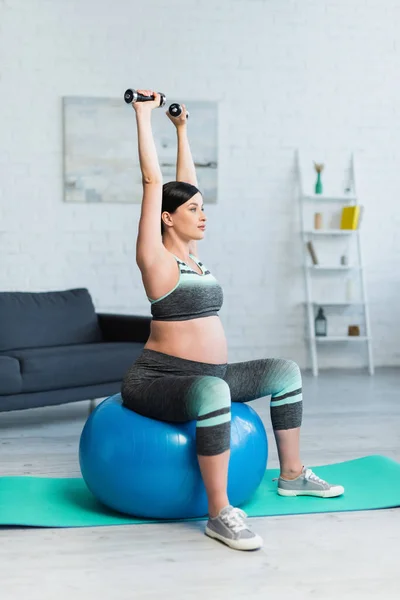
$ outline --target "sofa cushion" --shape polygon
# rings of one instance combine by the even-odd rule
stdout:
[[[89,343],[102,340],[101,332],[91,297],[87,289],[82,288],[63,291],[49,292],[0,292],[0,351],[5,351],[11,349],[34,348]]]
[[[143,348],[143,343],[130,343],[112,342],[31,349],[17,350],[8,351],[8,354],[19,361],[22,377],[22,392],[31,392],[44,391],[121,381],[126,371],[139,355]]]
[[[22,379],[20,369],[20,363],[16,358],[7,356],[0,356],[0,395],[15,394],[22,392]]]

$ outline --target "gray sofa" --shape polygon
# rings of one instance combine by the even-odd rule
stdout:
[[[96,313],[91,297],[86,288],[62,291],[30,293],[26,292],[0,292],[0,411],[9,411],[104,397],[119,392],[123,376],[131,364],[136,360],[149,336],[151,318],[142,316]]]

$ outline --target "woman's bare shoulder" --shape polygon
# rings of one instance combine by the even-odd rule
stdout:
[[[156,299],[168,293],[172,288],[176,286],[180,276],[176,257],[165,248],[160,254],[157,260],[149,264],[143,265],[138,264],[141,274],[146,293],[149,298]]]

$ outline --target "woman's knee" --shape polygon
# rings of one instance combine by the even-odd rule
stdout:
[[[297,363],[291,360],[280,358],[274,361],[273,369],[274,377],[273,375],[272,394],[273,396],[278,395],[287,391],[301,388],[302,382],[301,372]]]
[[[216,411],[229,409],[230,413],[231,399],[230,390],[228,384],[223,380],[217,377],[209,376],[205,376],[193,385],[190,392],[194,397],[198,410],[198,416],[203,417]]]
[[[274,430],[290,429],[300,427],[302,420],[303,405],[302,402],[302,379],[300,369],[297,363],[291,360],[282,359],[282,376],[279,382],[279,389],[271,397],[271,413],[272,423]]]
[[[300,380],[301,382],[301,373],[300,369],[298,365],[295,361],[288,359],[281,359],[284,364],[285,377],[290,378],[296,378]]]
[[[196,383],[191,392],[195,395],[198,411],[196,433],[197,454],[204,456],[210,456],[220,454],[228,450],[230,445],[231,407],[231,399],[229,386],[225,381],[216,377],[206,376]]]

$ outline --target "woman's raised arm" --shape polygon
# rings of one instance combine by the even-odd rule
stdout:
[[[168,117],[176,127],[177,135],[177,154],[176,177],[176,181],[186,182],[198,187],[197,176],[188,138],[187,129],[187,111],[186,106],[182,103],[182,113],[178,116],[173,116],[167,111],[167,115]],[[193,239],[189,245],[189,253],[198,257],[197,242]]]
[[[143,95],[155,97],[154,101],[133,104],[136,115],[138,138],[139,161],[142,175],[143,195],[137,240],[136,259],[139,267],[149,267],[157,260],[164,249],[162,242],[161,231],[162,183],[162,175],[159,163],[151,125],[151,118],[152,110],[160,106],[160,99],[159,94],[148,90],[137,90]]]
[[[176,127],[177,135],[177,156],[176,179],[178,181],[189,183],[197,187],[198,185],[194,162],[192,157],[187,132],[187,113],[186,106],[182,103],[182,113],[178,116],[172,116],[167,110],[167,115]]]

